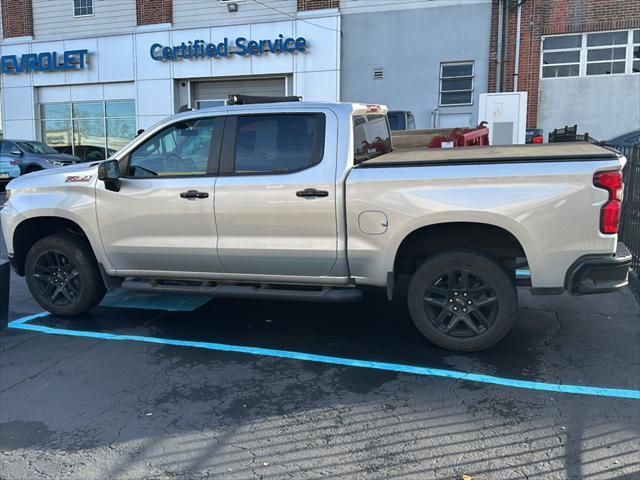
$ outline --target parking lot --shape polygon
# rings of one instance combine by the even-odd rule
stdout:
[[[545,478],[554,479],[640,479],[640,402],[632,398],[619,398],[588,388],[585,394],[559,393],[521,387],[517,382],[640,390],[640,307],[629,289],[615,293],[590,297],[534,297],[521,289],[518,323],[502,343],[489,351],[475,354],[451,353],[428,344],[418,333],[405,310],[372,293],[356,304],[334,305],[160,297],[114,294],[90,315],[75,322],[46,316],[29,320],[39,331],[10,328],[0,334],[0,477],[8,479],[63,478],[83,479],[116,478],[388,478],[453,479],[468,475],[477,479]],[[10,321],[40,312],[20,277],[11,277]],[[384,370],[363,361],[485,375],[497,383]],[[205,346],[256,347],[279,353],[274,357],[255,351],[231,352]],[[360,366],[333,365],[332,359],[351,361]],[[317,355],[312,362],[299,353]]]

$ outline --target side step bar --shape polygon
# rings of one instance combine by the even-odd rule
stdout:
[[[315,288],[288,288],[284,285],[264,284],[257,285],[241,284],[229,284],[209,282],[187,281],[153,280],[128,278],[123,281],[121,287],[128,290],[149,293],[183,293],[209,295],[215,297],[261,299],[338,303],[355,302],[362,299],[362,292],[355,288],[343,288],[321,287]]]

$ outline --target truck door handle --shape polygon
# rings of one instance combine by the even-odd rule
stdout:
[[[210,195],[206,192],[200,192],[196,190],[188,190],[188,191],[180,193],[180,197],[186,199],[202,199],[210,197],[208,196]]]
[[[297,197],[305,198],[326,197],[330,194],[328,193],[330,192],[322,190],[318,190],[314,188],[308,188],[303,190],[296,192]]]

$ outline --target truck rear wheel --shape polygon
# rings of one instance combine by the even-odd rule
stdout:
[[[511,279],[499,262],[490,256],[471,250],[450,250],[433,256],[424,262],[415,272],[410,283],[408,295],[408,305],[411,316],[415,325],[426,338],[438,346],[451,350],[471,352],[486,349],[498,343],[511,329],[517,314],[517,292]]]
[[[25,268],[25,275],[30,292],[36,301],[46,310],[56,315],[63,316],[76,316],[87,312],[96,306],[103,298],[106,292],[104,284],[99,273],[98,266],[90,247],[84,238],[70,234],[55,234],[44,238],[36,242],[27,254]]]

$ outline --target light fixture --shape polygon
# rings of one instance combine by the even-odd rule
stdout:
[[[239,4],[231,2],[233,3],[227,3],[227,7],[229,12],[237,12],[238,10],[238,5]]]

